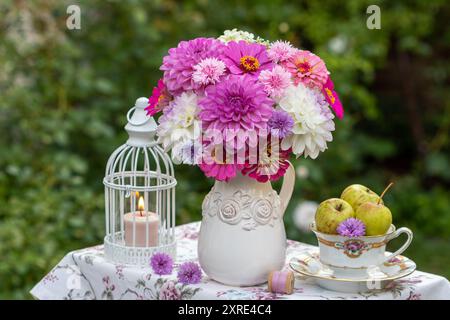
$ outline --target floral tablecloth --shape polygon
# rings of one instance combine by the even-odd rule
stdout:
[[[267,285],[252,287],[232,287],[223,285],[212,280],[204,275],[201,283],[196,285],[184,285],[177,282],[176,270],[170,276],[156,276],[150,267],[136,267],[114,264],[104,259],[103,245],[89,248],[70,252],[31,290],[31,294],[38,299],[214,299],[257,299],[261,300],[282,299],[450,299],[450,284],[448,280],[440,276],[417,271],[406,277],[392,282],[384,289],[367,293],[353,294],[328,291],[317,286],[312,279],[296,279],[294,293],[290,295],[274,294],[267,291]],[[175,267],[183,261],[197,261],[197,241],[200,222],[177,226],[178,247]],[[312,246],[288,240],[287,261],[301,251],[312,248]]]

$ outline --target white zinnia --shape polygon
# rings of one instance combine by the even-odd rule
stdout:
[[[196,140],[200,134],[200,123],[198,116],[200,109],[198,105],[198,99],[197,95],[191,92],[184,92],[173,100],[168,108],[170,110],[159,118],[159,125],[157,129],[158,143],[161,143],[166,151],[167,151],[173,148],[178,149],[188,140]]]
[[[218,39],[219,40],[225,43],[227,43],[231,41],[235,41],[238,42],[242,40],[243,40],[250,43],[258,43],[268,47],[270,46],[270,42],[258,36],[255,40],[255,35],[251,33],[246,31],[242,31],[235,28],[231,30],[225,30],[223,35],[219,36]]]
[[[255,35],[252,33],[246,31],[242,31],[235,28],[236,29],[230,30],[225,30],[222,35],[218,38],[221,41],[226,43],[232,41],[238,41],[243,40],[249,42],[255,42]]]
[[[293,153],[299,156],[302,154],[306,157],[310,157],[314,159],[327,148],[327,142],[331,142],[333,138],[331,133],[335,128],[333,120],[333,116],[327,105],[320,104],[320,93],[306,87],[301,83],[296,86],[291,86],[286,89],[284,93],[284,97],[280,100],[279,104],[280,108],[289,113],[294,120],[294,125],[292,129],[292,134],[282,140],[282,149],[292,148]]]
[[[238,41],[243,40],[249,42],[255,42],[254,35],[254,34],[244,31],[239,30],[235,28],[236,29],[229,30],[225,30],[223,35],[221,35],[218,39],[221,41],[226,43],[232,41]]]

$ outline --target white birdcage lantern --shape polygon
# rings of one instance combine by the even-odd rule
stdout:
[[[157,125],[154,119],[146,115],[145,109],[149,100],[145,98],[139,98],[127,114],[128,123],[125,128],[129,135],[127,142],[115,150],[108,160],[104,179],[105,193],[105,203],[106,235],[104,239],[105,254],[108,259],[117,263],[136,265],[148,265],[150,257],[155,251],[167,253],[174,258],[176,254],[175,227],[175,187],[177,182],[174,176],[173,164],[169,156],[157,143],[155,139]]]

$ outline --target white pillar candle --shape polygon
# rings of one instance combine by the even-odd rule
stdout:
[[[157,214],[153,212],[148,211],[144,211],[143,199],[140,196],[138,207],[139,211],[126,213],[124,216],[125,240],[126,246],[147,247],[147,246],[152,247],[158,245],[158,234],[159,218]],[[135,244],[133,241],[134,233],[135,231]],[[148,243],[147,240],[147,231],[148,233]]]

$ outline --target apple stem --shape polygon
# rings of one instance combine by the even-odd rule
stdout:
[[[379,201],[378,199],[378,203],[379,205],[381,201],[386,192],[395,184],[392,182],[390,182],[390,183],[384,190],[380,196]]]

